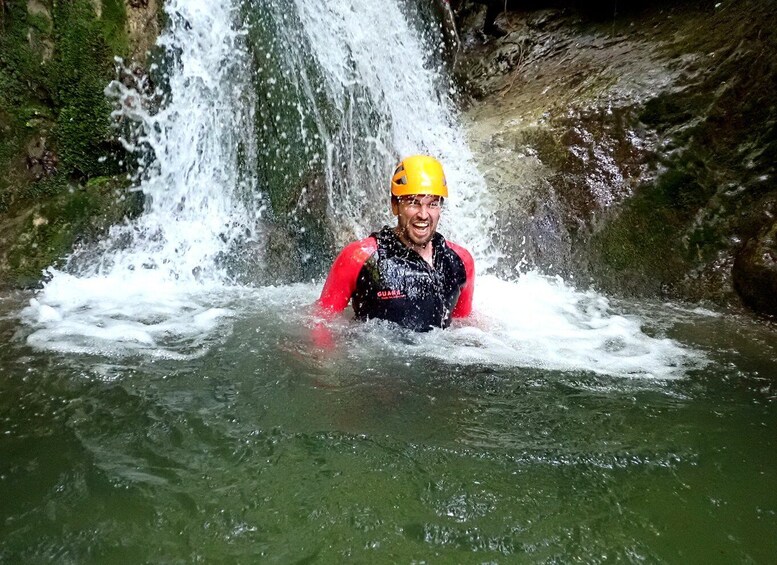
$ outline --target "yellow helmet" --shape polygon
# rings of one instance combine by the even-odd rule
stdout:
[[[419,194],[435,195],[447,198],[448,194],[447,185],[442,165],[437,159],[424,155],[415,155],[406,158],[399,163],[394,172],[391,182],[391,194],[396,197]]]

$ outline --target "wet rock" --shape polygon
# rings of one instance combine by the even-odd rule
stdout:
[[[777,63],[763,54],[777,51],[776,17],[768,1],[749,0],[739,5],[694,3],[640,5],[621,14],[594,10],[541,10],[516,9],[498,17],[506,33],[502,38],[481,40],[462,22],[465,51],[458,61],[457,76],[466,85],[465,114],[473,152],[498,203],[499,229],[497,239],[511,261],[523,255],[530,265],[551,273],[571,273],[615,293],[664,296],[734,305],[738,299],[732,284],[734,259],[745,240],[748,251],[766,236],[752,233],[753,218],[765,196],[775,193],[773,182],[777,160],[777,111],[773,96]],[[737,260],[738,282],[747,278],[744,258]],[[750,295],[769,291],[765,283],[752,288]]]
[[[27,13],[32,16],[42,17],[50,23],[51,23],[52,19],[51,13],[47,6],[40,0],[27,0]]]
[[[57,172],[58,159],[54,151],[47,146],[47,139],[42,136],[34,136],[27,145],[27,155],[26,160],[27,168],[30,174],[35,181],[40,181],[44,178],[54,176]]]
[[[152,49],[161,29],[160,15],[161,11],[161,0],[127,0],[127,31],[132,48],[130,58],[141,63],[146,61],[148,54]]]
[[[454,12],[452,7],[448,0],[434,0],[433,7],[436,12],[436,18],[441,22],[446,49],[446,60],[453,63],[461,48],[461,43],[458,31]]]
[[[744,302],[758,313],[777,317],[777,219],[762,228],[758,234],[746,242],[736,257],[733,267],[733,279],[735,287]]]
[[[77,243],[93,241],[105,234],[109,228],[127,218],[136,217],[142,210],[143,198],[140,192],[129,192],[126,179],[94,178],[85,185],[72,185],[53,196],[48,195],[10,217],[0,217],[0,240],[8,244],[0,247],[0,288],[34,287],[40,281],[43,269],[49,266],[59,264]]]
[[[498,213],[504,226],[523,226],[524,250],[536,249],[525,257],[533,266],[568,274],[573,268],[575,235],[587,231],[606,212],[630,196],[640,181],[650,177],[651,155],[657,139],[639,123],[637,107],[639,98],[657,81],[647,77],[632,79],[659,67],[645,45],[628,45],[629,58],[616,56],[625,49],[621,37],[614,38],[595,28],[579,32],[579,18],[554,9],[535,12],[506,15],[502,18],[510,30],[505,37],[494,42],[487,55],[478,54],[475,61],[464,60],[460,69],[466,72],[471,94],[484,93],[483,100],[474,100],[467,114],[471,121],[470,135],[483,170],[499,169],[511,185],[512,205],[500,204]],[[500,180],[488,183],[493,192],[501,192]],[[504,246],[513,237],[509,232],[502,237]]]

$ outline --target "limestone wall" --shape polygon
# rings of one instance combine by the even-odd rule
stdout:
[[[751,0],[744,2],[639,3],[608,11],[604,2],[534,2],[534,9],[498,11],[490,33],[484,32],[486,8],[478,3],[464,2],[458,13],[462,46],[457,69],[466,93],[464,100],[472,143],[492,192],[499,200],[502,246],[547,272],[557,272],[615,293],[680,298],[736,306],[742,301],[762,313],[777,314],[777,249],[774,244],[777,192],[774,175],[777,152],[777,108],[774,97],[777,78],[775,16],[771,2]]]

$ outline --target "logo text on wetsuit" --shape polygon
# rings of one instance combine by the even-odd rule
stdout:
[[[377,298],[384,300],[404,297],[404,294],[399,290],[383,290],[381,291],[377,291]]]

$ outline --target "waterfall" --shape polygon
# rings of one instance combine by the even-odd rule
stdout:
[[[256,239],[263,200],[251,177],[241,171],[240,160],[251,162],[256,152],[251,129],[255,107],[247,71],[249,67],[237,7],[230,2],[211,3],[205,0],[169,0],[166,4],[169,25],[158,41],[168,54],[167,92],[159,110],[151,113],[143,102],[162,93],[147,94],[116,81],[106,87],[106,94],[118,103],[113,117],[127,124],[132,137],[123,140],[125,147],[139,156],[138,189],[145,193],[145,211],[136,221],[113,227],[104,242],[76,250],[62,269],[48,269],[49,282],[33,301],[26,315],[35,318],[39,329],[27,339],[34,345],[64,351],[123,353],[138,351],[173,357],[204,351],[197,346],[202,332],[210,331],[228,311],[214,306],[209,298],[231,281],[226,267],[230,250],[243,241]],[[159,340],[191,342],[177,351],[161,345]]]
[[[407,18],[407,5],[401,2],[345,2],[317,3],[306,0],[294,0],[307,42],[322,72],[328,100],[332,100],[347,136],[339,146],[334,135],[327,135],[327,186],[330,203],[347,203],[336,209],[330,207],[330,214],[341,222],[350,222],[354,233],[370,233],[380,221],[389,222],[388,193],[388,176],[402,156],[425,152],[437,157],[444,165],[451,194],[440,227],[441,231],[456,241],[465,241],[483,269],[494,263],[490,234],[493,227],[493,212],[487,207],[485,183],[474,162],[453,109],[439,56],[442,46],[442,36],[439,32],[425,39]],[[353,114],[372,114],[368,128],[353,127]],[[350,173],[345,176],[337,173],[344,169]]]
[[[312,303],[321,287],[316,282],[272,287],[245,283],[237,257],[250,248],[249,261],[262,263],[269,230],[287,217],[290,235],[305,230],[292,222],[305,214],[313,216],[311,191],[323,198],[326,232],[338,246],[393,221],[389,211],[388,178],[400,156],[421,152],[437,156],[445,166],[450,192],[439,231],[474,252],[478,274],[475,297],[476,317],[450,329],[418,337],[417,347],[398,343],[397,355],[432,355],[452,364],[501,364],[624,375],[678,376],[690,354],[670,340],[653,338],[642,332],[640,320],[612,313],[607,299],[593,292],[578,292],[563,281],[532,273],[509,282],[488,274],[498,255],[491,240],[495,223],[487,188],[467,145],[439,58],[442,36],[437,28],[418,30],[419,20],[409,0],[315,2],[311,0],[250,0],[216,3],[199,0],[168,0],[168,26],[158,42],[167,51],[167,89],[148,95],[117,81],[105,90],[117,102],[116,119],[131,126],[124,143],[140,160],[137,187],[146,197],[146,211],[137,219],[114,228],[101,244],[76,250],[62,269],[50,269],[48,282],[21,315],[31,329],[27,343],[39,349],[113,356],[142,355],[182,359],[206,355],[215,341],[229,338],[232,319],[250,315],[251,304],[262,304],[266,316],[255,324],[286,325],[291,335],[310,322],[298,302]],[[151,103],[163,94],[160,108],[152,113],[137,101],[145,96]],[[376,330],[360,343],[368,356]]]

